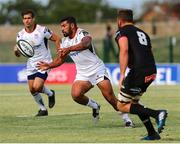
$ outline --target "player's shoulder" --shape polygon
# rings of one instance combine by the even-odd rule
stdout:
[[[115,38],[120,36],[121,35],[121,31],[119,30],[117,30],[115,34]]]
[[[119,28],[116,32],[115,36],[119,36],[125,33],[126,33],[127,29],[129,29],[129,28],[125,26],[120,28]]]
[[[25,29],[20,30],[17,34],[17,38],[21,38],[26,32]]]
[[[90,34],[89,33],[89,32],[81,28],[78,28],[77,31],[78,35],[82,35],[81,34],[85,36]]]
[[[35,31],[36,30],[40,32],[42,32],[47,28],[45,26],[37,24],[36,27]]]
[[[136,31],[137,28],[133,25],[127,25],[125,26],[121,27],[123,28],[118,29],[115,35],[115,39],[117,40],[119,38],[123,36],[127,36],[127,37],[131,36],[131,34],[135,31]]]
[[[38,32],[42,34],[49,33],[51,34],[52,33],[50,29],[46,26],[41,25],[37,24],[36,29]]]
[[[115,40],[117,41],[120,37],[124,36],[124,31],[121,27],[121,29],[118,29],[115,34]]]

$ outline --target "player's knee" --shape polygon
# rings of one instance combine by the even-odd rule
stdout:
[[[34,85],[33,87],[33,91],[36,92],[42,92],[42,88],[44,87],[38,85]]]
[[[35,89],[30,89],[30,92],[33,96],[36,92],[33,90]]]
[[[74,101],[75,101],[82,97],[82,93],[79,91],[75,91],[71,92],[72,97]]]

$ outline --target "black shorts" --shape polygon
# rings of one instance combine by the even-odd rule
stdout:
[[[155,80],[156,74],[156,68],[149,68],[147,69],[143,69],[133,70],[135,69],[130,70],[127,76],[123,82],[123,88],[121,88],[121,91],[129,95],[130,95],[134,96],[139,95],[145,92],[146,92],[146,90],[151,83]]]
[[[29,80],[33,80],[37,77],[42,78],[44,80],[46,80],[48,76],[47,72],[43,73],[37,72],[37,73],[27,76],[28,81]]]

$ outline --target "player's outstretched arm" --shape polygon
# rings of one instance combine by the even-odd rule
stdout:
[[[21,55],[20,51],[18,49],[16,44],[13,49],[15,56],[20,57]]]
[[[58,56],[52,61],[54,62],[48,63],[42,61],[38,62],[36,67],[40,70],[46,70],[57,67],[64,63],[65,58],[63,58],[59,56]]]

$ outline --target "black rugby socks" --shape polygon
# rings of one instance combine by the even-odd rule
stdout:
[[[149,116],[155,118],[157,118],[159,113],[159,111],[158,110],[154,110],[149,108],[145,108],[145,107],[139,104],[131,104],[130,111],[131,114],[135,114],[140,115]]]

